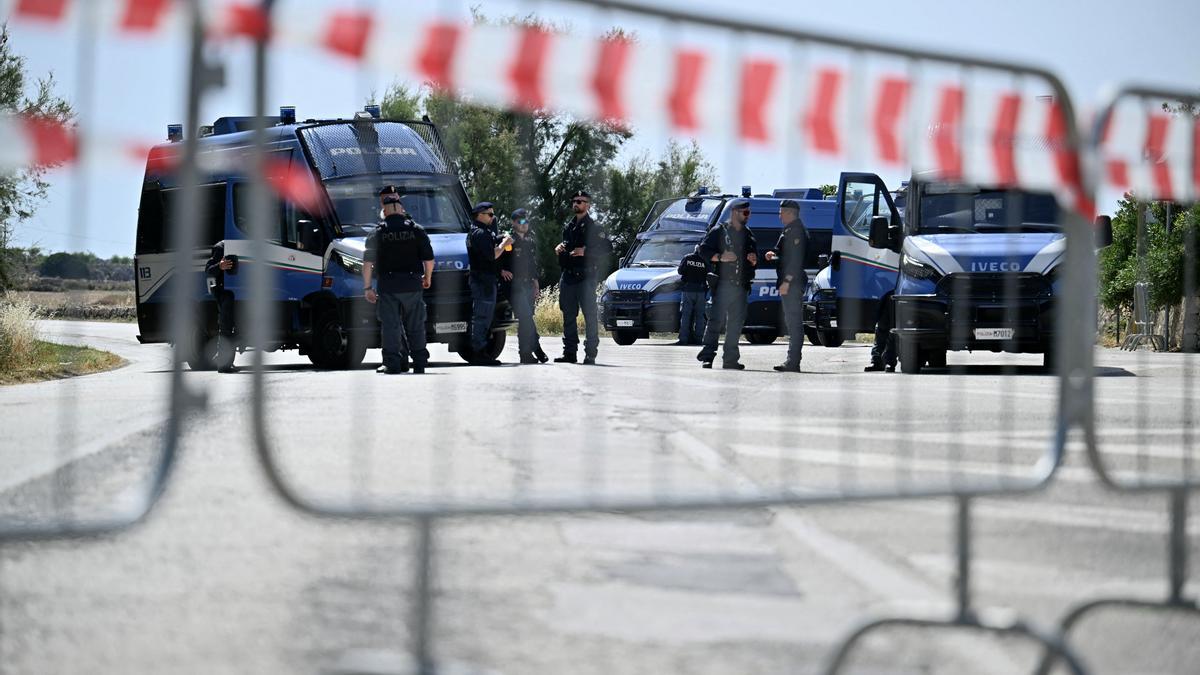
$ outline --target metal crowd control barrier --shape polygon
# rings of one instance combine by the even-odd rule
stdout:
[[[1067,240],[1064,283],[1069,297],[1091,298],[1094,286],[1094,263],[1085,184],[1077,161],[1080,145],[1070,98],[1055,75],[1038,68],[834,38],[732,19],[646,8],[631,2],[580,2],[594,9],[597,34],[628,16],[657,23],[667,40],[615,44],[599,36],[577,36],[575,40],[629,51],[643,81],[666,83],[689,63],[712,62],[716,90],[742,91],[742,100],[712,114],[709,131],[722,136],[733,167],[757,145],[785,144],[791,154],[822,153],[856,165],[876,153],[895,166],[934,170],[942,178],[987,181],[1053,191],[1061,199]],[[704,490],[681,487],[670,462],[653,468],[645,491],[617,491],[607,473],[606,455],[619,446],[605,443],[605,432],[578,413],[584,433],[548,443],[557,454],[575,451],[582,477],[540,494],[534,492],[537,468],[565,461],[538,453],[536,431],[510,426],[510,446],[529,477],[512,474],[510,488],[479,489],[481,496],[459,497],[454,494],[455,467],[480,461],[459,425],[477,434],[488,429],[458,415],[440,419],[435,435],[414,430],[425,457],[393,458],[362,451],[361,430],[347,429],[353,448],[338,446],[359,467],[410,476],[427,471],[435,484],[390,498],[374,498],[366,479],[360,477],[347,496],[304,488],[325,471],[307,475],[273,438],[261,352],[254,368],[254,445],[273,485],[290,504],[307,513],[342,518],[413,519],[418,530],[412,649],[420,673],[437,672],[431,625],[435,527],[446,518],[602,511],[638,512],[787,506],[937,497],[956,498],[958,555],[957,610],[947,617],[889,619],[870,623],[850,636],[828,665],[827,673],[841,672],[847,654],[868,630],[899,623],[1027,636],[1082,673],[1082,665],[1061,642],[1026,622],[995,618],[973,608],[971,592],[971,501],[980,496],[1020,494],[1042,488],[1059,466],[1069,430],[1088,417],[1091,385],[1091,302],[1061,304],[1057,345],[1059,381],[1053,437],[1024,465],[1013,456],[1002,473],[972,481],[959,443],[923,459],[901,431],[901,455],[892,461],[889,480],[864,485],[853,450],[844,443],[835,453],[850,463],[826,485],[813,488],[793,480],[743,489]],[[552,51],[547,42],[568,40],[532,26],[456,26],[459,45],[471,44],[475,33],[488,44],[515,48],[510,90],[496,92],[486,64],[454,69],[458,87],[476,99],[519,108],[562,106],[570,112],[602,117],[619,83],[604,77],[622,61],[578,63],[587,50]],[[552,62],[556,75],[595,71],[597,75],[572,80],[595,83],[602,110],[571,108],[572,96],[552,101],[553,89],[540,87]],[[666,108],[644,117],[672,116],[675,127],[696,126],[688,92],[678,80],[669,101],[650,100]],[[691,32],[723,45],[714,58],[681,37]],[[865,101],[874,102],[876,135],[869,140],[855,131],[864,126]],[[795,106],[804,100],[805,129],[791,128]],[[922,482],[914,474],[932,467],[942,480]],[[842,399],[851,404],[861,392],[846,390]],[[777,459],[786,467],[790,448],[782,448]],[[754,51],[735,40],[752,35]],[[443,401],[448,409],[462,409],[452,397]],[[899,398],[904,400],[906,381],[898,381]],[[771,92],[784,112],[772,110]]]
[[[169,414],[165,422],[165,440],[160,457],[145,478],[143,489],[124,489],[112,502],[111,511],[98,518],[82,515],[71,506],[76,497],[70,490],[79,484],[71,469],[79,458],[72,455],[74,444],[85,441],[69,431],[71,424],[62,424],[57,435],[62,469],[50,472],[49,499],[54,515],[51,519],[0,518],[0,542],[96,536],[123,530],[144,519],[161,497],[177,460],[179,443],[188,415],[205,408],[206,393],[185,381],[185,356],[197,334],[197,316],[191,309],[193,298],[186,284],[175,284],[169,319],[178,348],[173,351]],[[19,123],[5,130],[18,136],[5,139],[27,148],[29,164],[38,164],[47,156],[51,163],[74,163],[78,168],[91,151],[120,155],[133,150],[87,134],[94,103],[97,29],[108,17],[113,3],[82,2],[77,5],[80,48],[77,95],[81,130],[70,132],[36,119],[22,131]],[[173,249],[172,258],[175,269],[188,269],[193,265],[192,252],[203,243],[200,236],[202,207],[197,192],[200,177],[195,134],[185,138],[179,166],[182,197],[174,205],[179,231],[169,233]],[[178,2],[179,14],[184,23],[188,57],[185,117],[189,130],[200,126],[200,102],[206,92],[222,84],[223,72],[204,56],[206,31],[201,2]],[[30,3],[15,7],[0,3],[0,15],[7,19],[12,11],[26,10],[37,20],[46,12],[65,11],[65,3],[54,7]],[[81,216],[74,221],[72,236],[81,236],[92,213],[87,207],[88,184],[78,187]],[[60,402],[64,420],[70,420],[79,402],[71,388]]]
[[[786,401],[762,420],[784,439],[766,455],[733,439],[755,429],[724,410],[755,393],[715,377],[706,401],[694,398],[694,383],[675,374],[632,380],[663,395],[665,421],[642,456],[618,452],[633,436],[606,427],[623,414],[618,404],[604,399],[587,400],[559,383],[561,398],[579,417],[579,427],[558,424],[548,432],[508,424],[504,458],[522,469],[472,479],[467,496],[455,492],[456,467],[487,459],[474,451],[469,434],[499,426],[466,413],[471,396],[440,389],[435,404],[452,415],[426,415],[425,436],[402,456],[373,454],[370,425],[350,423],[341,435],[335,427],[306,449],[308,462],[331,452],[349,461],[348,487],[324,464],[305,465],[271,433],[272,393],[263,354],[271,315],[266,266],[254,266],[249,327],[254,350],[252,415],[254,448],[272,485],[287,502],[304,513],[336,518],[412,520],[417,530],[412,650],[422,674],[437,672],[432,629],[435,529],[444,519],[512,515],[710,510],[939,498],[956,501],[956,610],[945,616],[883,618],[862,625],[833,655],[826,672],[839,672],[864,635],[885,626],[907,625],[1029,637],[1078,674],[1084,666],[1063,640],[1027,622],[978,610],[972,600],[972,503],[979,497],[1027,494],[1041,489],[1055,477],[1072,430],[1084,431],[1093,462],[1103,478],[1125,489],[1106,469],[1095,433],[1092,378],[1095,274],[1089,178],[1079,161],[1081,146],[1071,99],[1054,73],[1035,67],[851,40],[735,19],[649,8],[625,1],[579,0],[593,30],[569,37],[518,25],[466,25],[426,7],[410,6],[412,34],[447,38],[419,54],[390,52],[359,31],[339,30],[348,10],[335,13],[321,46],[370,65],[396,69],[403,79],[456,89],[481,102],[526,110],[552,108],[595,119],[632,123],[713,140],[728,153],[731,170],[786,146],[789,180],[814,179],[811,167],[827,161],[854,168],[884,166],[895,172],[931,171],[940,178],[1051,191],[1058,199],[1067,243],[1062,255],[1064,297],[1086,299],[1057,306],[1055,385],[1025,409],[1016,402],[1011,382],[1000,384],[1005,426],[996,435],[1011,441],[1016,424],[1055,403],[1045,438],[1017,448],[996,447],[990,464],[967,458],[963,438],[969,399],[985,396],[958,378],[949,382],[946,430],[922,429],[912,398],[924,380],[896,377],[891,387],[852,381],[838,386],[810,385],[856,412],[882,392],[898,424],[875,435],[846,433],[867,416],[851,415],[819,437],[834,439],[821,447],[800,447],[787,437],[788,417],[801,409]],[[117,522],[85,525],[65,520],[47,528],[2,530],[0,540],[94,534],[130,524],[150,509],[161,492],[183,437],[185,418],[204,399],[184,382],[182,351],[175,350],[167,446],[150,490],[135,512]],[[213,80],[202,54],[200,4],[192,1],[192,73],[186,128],[199,128],[199,98]],[[684,470],[696,433],[744,452],[732,460],[718,452],[708,456],[717,480]],[[176,248],[176,266],[183,270],[198,239],[195,191],[188,189],[179,207],[184,238]],[[454,59],[473,43],[512,49],[511,69],[497,79],[494,64]],[[251,227],[258,253],[265,247],[269,207],[261,171],[253,187]],[[255,113],[263,116],[268,29],[243,30],[256,40]],[[178,285],[172,324],[178,345],[195,335],[186,287]],[[379,497],[376,474],[415,478],[420,471],[433,485],[400,484],[411,491]],[[605,34],[627,18],[648,24],[645,41],[615,40]],[[645,461],[630,490],[617,489],[613,461]],[[182,169],[186,186],[198,184],[195,139],[189,134]],[[280,15],[279,34],[321,23],[294,12]],[[866,232],[854,230],[844,239],[867,259]],[[354,390],[352,400],[368,404],[380,387],[372,383]],[[861,446],[881,438],[893,441],[891,455],[863,450]],[[721,105],[699,105],[721,91],[740,92]],[[591,404],[605,407],[598,425],[582,413]],[[512,398],[522,394],[507,382],[488,382]],[[806,484],[798,473],[807,461],[816,484]],[[718,423],[698,424],[697,409]],[[332,491],[310,487],[337,480]],[[355,9],[355,25],[371,17]],[[1023,372],[1016,366],[1004,366],[1000,374]],[[1013,296],[1012,285],[996,293]]]
[[[1186,592],[1189,570],[1188,508],[1190,496],[1200,486],[1195,435],[1195,408],[1196,348],[1193,343],[1173,366],[1181,370],[1181,395],[1153,413],[1140,377],[1133,406],[1112,403],[1100,391],[1093,418],[1084,426],[1088,461],[1101,482],[1116,493],[1165,495],[1170,526],[1166,540],[1167,581],[1164,599],[1115,595],[1083,601],[1068,610],[1061,619],[1061,635],[1064,642],[1082,621],[1105,610],[1133,609],[1200,620],[1200,609],[1195,594]],[[1138,204],[1138,228],[1142,230],[1145,201],[1174,201],[1189,207],[1180,215],[1183,222],[1180,280],[1185,305],[1200,292],[1197,277],[1196,205],[1200,192],[1200,100],[1195,93],[1136,86],[1120,88],[1098,115],[1091,141],[1101,173],[1101,185],[1131,191]],[[1055,658],[1047,653],[1037,671],[1041,675],[1050,672]],[[1166,350],[1164,337],[1156,335],[1156,347]],[[1142,286],[1140,303],[1144,311],[1149,306]],[[1150,357],[1143,351],[1140,358],[1143,368]],[[1174,224],[1165,222],[1168,233]],[[1196,330],[1193,319],[1188,329]]]

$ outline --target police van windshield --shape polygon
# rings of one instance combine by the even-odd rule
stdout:
[[[1032,233],[1061,231],[1057,203],[1053,195],[1012,190],[1007,191],[987,190],[987,191],[929,193],[921,194],[919,234],[1021,232]]]
[[[708,224],[711,220],[713,214],[721,203],[719,199],[679,199],[668,204],[658,217],[652,229],[665,228],[707,229]]]
[[[430,233],[457,233],[466,231],[469,219],[455,183],[432,180],[415,180],[410,176],[401,177],[373,176],[368,179],[361,177],[327,180],[325,185],[344,232],[350,236],[360,236],[376,226],[382,217],[378,193],[384,184],[395,184],[402,192],[401,200],[410,216]]]
[[[676,267],[684,256],[693,251],[698,242],[693,242],[673,240],[661,240],[657,241],[642,241],[637,247],[630,258],[628,266],[633,267]]]

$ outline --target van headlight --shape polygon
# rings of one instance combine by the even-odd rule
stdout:
[[[918,280],[936,281],[942,278],[943,274],[931,265],[914,259],[905,255],[901,258],[900,267],[902,274],[910,278]]]
[[[343,269],[352,274],[361,274],[363,267],[363,260],[339,251],[334,251],[331,256]]]

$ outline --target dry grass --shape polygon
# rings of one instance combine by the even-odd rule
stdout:
[[[35,322],[41,314],[27,299],[6,297],[0,301],[0,384],[26,383],[105,371],[121,365],[122,360],[114,354],[89,348],[54,344],[40,340]]]
[[[39,313],[28,300],[6,300],[0,300],[0,373],[9,372],[34,359],[38,337],[35,322],[39,317]]]
[[[92,306],[135,307],[135,297],[132,291],[127,292],[106,290],[84,290],[80,291],[24,291],[10,292],[7,297],[28,301],[32,306],[47,309],[69,306]]]
[[[563,318],[559,303],[559,287],[555,285],[543,290],[535,304],[534,317],[537,328],[540,335],[563,335]],[[585,329],[582,312],[577,316],[577,326],[582,337]],[[605,337],[609,334],[601,326],[600,337]]]

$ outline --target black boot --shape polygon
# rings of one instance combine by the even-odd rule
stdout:
[[[540,346],[535,346],[533,352],[534,357],[541,363],[545,363],[550,359],[545,353]]]
[[[577,363],[577,358],[575,353],[564,353],[562,356],[554,359],[554,363]]]

